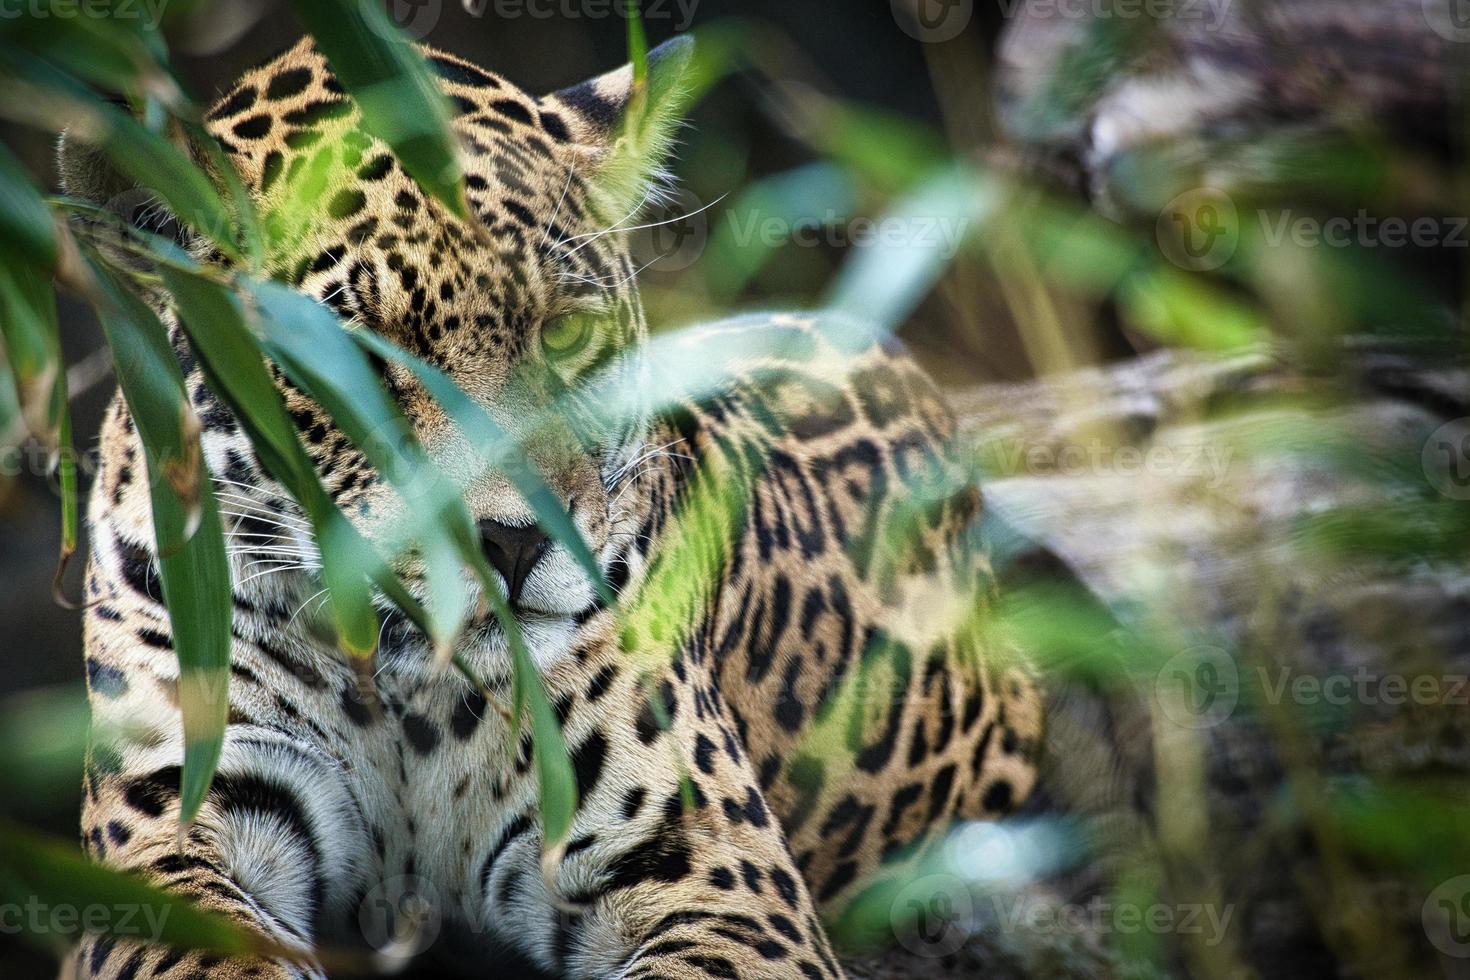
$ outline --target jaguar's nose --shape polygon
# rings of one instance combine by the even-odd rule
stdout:
[[[481,520],[478,525],[483,551],[491,565],[498,570],[505,579],[509,601],[513,605],[518,603],[525,580],[550,547],[551,541],[535,523],[522,526],[512,526],[493,520]]]

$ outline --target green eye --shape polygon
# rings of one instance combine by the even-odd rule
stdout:
[[[541,335],[541,343],[546,356],[555,359],[563,359],[574,355],[586,347],[593,334],[594,320],[592,316],[585,314],[571,314],[557,318],[544,325]]]

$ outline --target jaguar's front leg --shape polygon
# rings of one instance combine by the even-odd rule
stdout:
[[[577,671],[584,679],[568,715],[567,731],[582,791],[582,803],[556,885],[561,899],[582,911],[561,914],[555,942],[557,972],[580,978],[759,978],[763,980],[814,980],[842,975],[779,823],[766,804],[754,770],[707,667],[684,655],[651,676],[611,653],[582,664]]]
[[[232,959],[160,945],[146,928],[117,941],[90,936],[76,951],[65,980],[95,980],[185,977],[207,980],[294,980],[324,976],[310,958],[317,909],[327,888],[323,879],[333,871],[324,864],[333,844],[321,842],[314,808],[279,771],[267,774],[245,753],[236,752],[219,773],[199,818],[180,842],[177,804],[179,768],[170,762],[92,773],[84,819],[93,856],[138,875],[193,905],[224,917],[263,939],[262,947],[279,949],[284,955],[270,958]],[[163,923],[159,915],[138,917],[134,924]]]
[[[143,909],[115,941],[89,937],[77,947],[63,976],[68,980],[181,980],[281,980],[324,976],[311,958],[318,922],[343,914],[371,855],[360,808],[322,726],[312,732],[300,719],[312,705],[336,690],[325,675],[305,667],[293,674],[241,641],[232,654],[237,668],[230,691],[230,719],[219,769],[196,820],[181,830],[179,799],[183,752],[176,664],[160,613],[122,596],[91,609],[88,640],[89,674],[95,734],[88,762],[82,832],[93,859],[129,872],[264,939],[261,949],[282,952],[280,956],[233,959],[172,948],[159,942],[163,911]],[[142,630],[153,645],[137,641]],[[306,709],[290,708],[287,696]]]
[[[627,890],[609,903],[626,934],[635,938],[636,948],[617,976],[626,980],[734,978],[745,980],[817,980],[842,976],[805,884],[791,859],[781,828],[767,808],[748,767],[717,748],[708,751],[717,771],[700,792],[696,807],[684,813],[673,841],[687,849],[687,856],[650,840],[653,866],[672,859],[676,866],[687,860],[688,871],[678,881],[649,882]]]

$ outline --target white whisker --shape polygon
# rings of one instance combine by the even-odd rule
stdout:
[[[554,225],[563,205],[571,184],[574,173],[574,163],[569,161],[567,169],[567,178],[554,210],[544,229],[543,237],[537,248],[544,248]]]
[[[563,254],[570,256],[605,235],[618,230],[629,232],[644,230],[670,225],[702,213],[719,203],[729,194],[724,194],[708,204],[694,211],[672,217],[666,220],[628,227],[620,228],[621,222],[605,231],[592,234],[591,241],[586,242]],[[567,239],[562,244],[590,236],[584,235]],[[639,209],[644,205],[640,202]],[[646,194],[643,202],[647,200]]]

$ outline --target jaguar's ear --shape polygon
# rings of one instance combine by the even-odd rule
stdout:
[[[129,192],[134,187],[133,182],[120,173],[100,150],[83,140],[72,131],[63,131],[58,140],[57,163],[59,181],[63,194],[101,206]]]
[[[67,130],[58,138],[57,169],[62,192],[113,214],[126,223],[185,244],[193,236],[151,190],[140,185],[117,169],[105,153],[81,131]],[[186,153],[192,163],[203,171],[217,188],[223,187],[207,153],[178,132],[171,132],[171,141]]]
[[[570,141],[588,150],[597,162],[597,183],[615,195],[636,198],[648,185],[659,182],[689,93],[687,81],[695,44],[687,35],[670,40],[649,52],[647,76],[642,86],[634,85],[634,70],[631,64],[562,90],[542,100],[550,107],[561,108]]]

